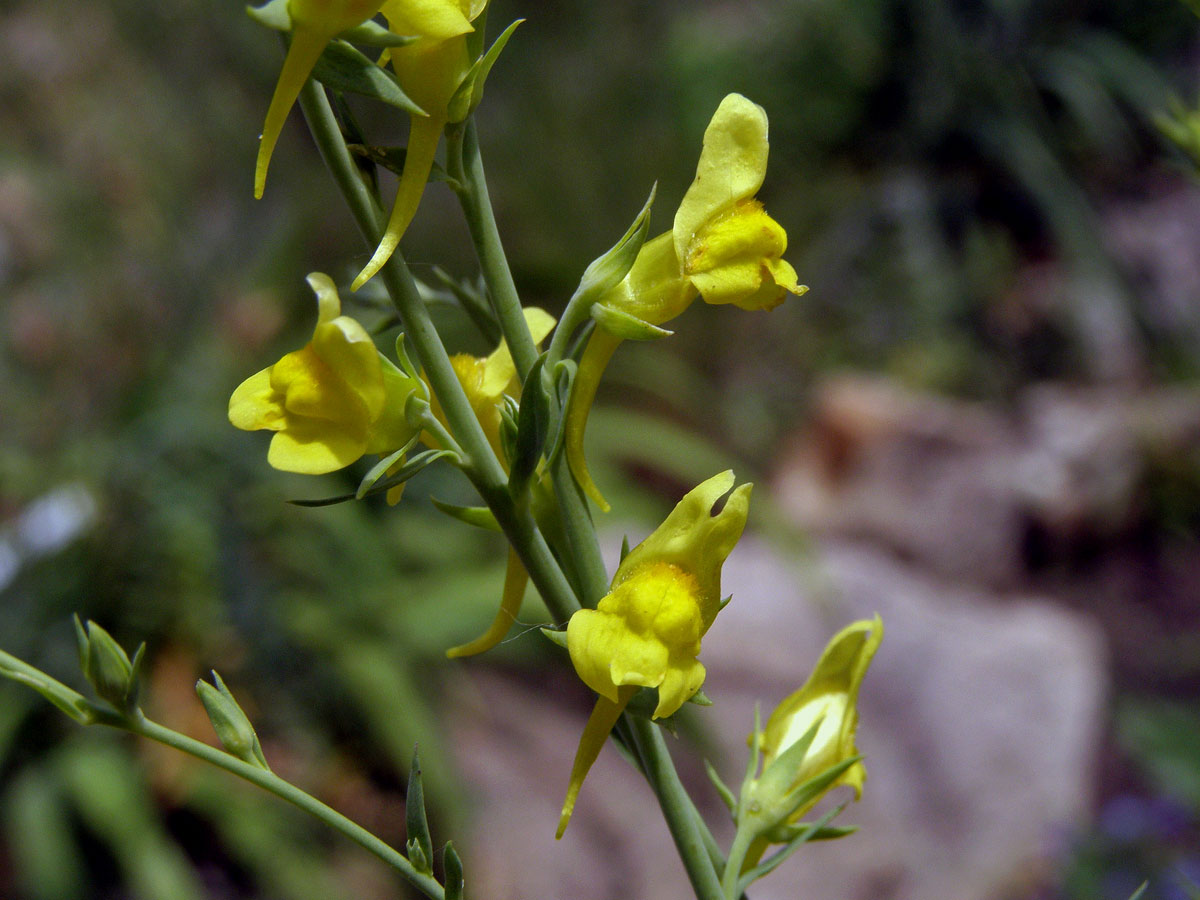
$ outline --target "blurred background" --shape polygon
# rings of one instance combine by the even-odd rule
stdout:
[[[1176,0],[799,0],[583,3],[494,0],[489,31],[527,15],[492,76],[478,119],[494,203],[524,302],[559,311],[586,263],[614,242],[658,180],[654,232],[665,230],[693,173],[704,125],[724,94],[736,89],[768,109],[772,160],[761,198],[790,234],[789,258],[812,291],[766,315],[695,304],[665,342],[621,347],[593,414],[588,459],[615,509],[608,541],[639,540],[688,486],[728,465],[757,483],[752,531],[725,571],[735,599],[704,651],[717,713],[693,716],[685,730],[731,781],[741,767],[753,701],[772,705],[801,683],[826,638],[851,616],[883,612],[889,635],[865,690],[861,742],[872,775],[863,802],[844,816],[867,827],[767,880],[754,897],[1125,899],[1147,877],[1150,898],[1200,897],[1200,138],[1188,152],[1165,137],[1200,100],[1200,20]],[[0,647],[79,687],[70,614],[96,619],[128,647],[148,643],[147,710],[170,726],[213,739],[192,685],[215,665],[255,720],[274,768],[402,847],[403,783],[413,744],[419,740],[437,840],[455,838],[478,897],[676,897],[682,884],[643,786],[585,791],[572,831],[557,848],[549,839],[588,697],[553,651],[524,629],[488,657],[450,666],[442,651],[483,630],[500,592],[503,546],[438,515],[427,499],[470,500],[454,473],[427,469],[395,510],[370,502],[304,510],[283,501],[345,493],[366,466],[314,480],[268,469],[265,437],[234,431],[224,412],[237,383],[308,339],[315,307],[302,276],[323,269],[344,283],[367,255],[295,112],[259,203],[250,196],[255,144],[281,58],[278,41],[231,2],[8,2],[0,23]],[[17,900],[405,897],[385,867],[275,800],[161,749],[74,725],[31,692],[0,683],[0,896]],[[434,183],[405,247],[416,274],[474,278],[474,260],[449,191]],[[351,101],[378,143],[402,142],[404,123]],[[488,350],[454,308],[437,307],[455,349]],[[678,755],[715,821],[723,815],[684,747]],[[613,752],[601,762],[629,782]],[[544,619],[531,596],[522,620]]]

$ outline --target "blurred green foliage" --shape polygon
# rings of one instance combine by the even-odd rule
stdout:
[[[459,479],[431,471],[411,485],[399,513],[372,502],[305,511],[282,501],[351,491],[361,471],[314,480],[268,470],[263,436],[237,433],[224,418],[228,394],[242,378],[304,341],[315,309],[302,275],[317,268],[344,277],[366,256],[295,115],[285,130],[264,201],[250,200],[255,143],[281,56],[274,36],[252,24],[238,3],[136,2],[49,4],[16,0],[0,22],[0,531],[0,632],[4,647],[76,685],[70,613],[98,620],[124,645],[150,644],[149,705],[171,725],[208,734],[191,684],[215,664],[254,718],[272,764],[319,795],[339,799],[390,842],[402,841],[401,773],[418,739],[439,834],[461,818],[432,701],[454,675],[441,650],[476,634],[490,618],[502,576],[501,542],[437,516],[426,496],[468,502]],[[761,467],[803,415],[803,387],[827,369],[854,365],[889,372],[919,386],[1004,401],[1033,378],[1140,379],[1195,377],[1200,306],[1170,318],[1106,250],[1101,215],[1108,200],[1183,182],[1182,155],[1167,156],[1151,122],[1173,93],[1195,96],[1182,74],[1196,47],[1194,18],[1175,2],[847,0],[529,5],[495,0],[491,30],[528,15],[490,81],[480,127],[498,215],[526,301],[559,309],[587,261],[610,246],[658,179],[656,228],[664,231],[692,174],[704,124],[724,92],[737,89],[768,108],[773,154],[763,200],[792,237],[791,258],[812,293],[766,317],[715,309],[681,318],[671,341],[621,350],[608,389],[643,410],[596,410],[596,473],[618,506],[647,514],[655,498],[609,485],[623,469],[681,484],[726,466],[729,451]],[[290,810],[176,759],[78,730],[37,698],[0,686],[0,895],[39,900],[126,895],[147,898],[393,896],[398,888]],[[405,252],[421,277],[436,263],[469,278],[475,263],[444,186],[433,184]],[[24,511],[65,484],[81,498],[82,534],[59,549],[19,530]],[[397,144],[404,131],[352,100],[372,138]],[[656,434],[654,456],[633,457],[623,431]],[[483,342],[447,313],[455,342],[478,353]],[[505,645],[501,660],[531,660],[532,640]]]

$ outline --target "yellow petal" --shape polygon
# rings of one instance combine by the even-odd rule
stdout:
[[[515,551],[510,549],[500,607],[493,621],[487,630],[477,638],[465,644],[450,648],[446,652],[448,659],[479,654],[496,646],[507,634],[518,615],[528,581],[528,575]]]
[[[285,430],[276,433],[272,439],[268,454],[268,463],[276,469],[304,474],[322,474],[340,469],[359,459],[365,451],[365,442],[362,436],[329,421],[291,417]]]
[[[311,345],[327,367],[364,406],[368,420],[377,419],[383,407],[385,393],[379,352],[370,336],[358,322],[346,316],[340,316],[332,321],[320,324],[316,327]]]
[[[294,25],[300,25],[322,30],[334,35],[360,24],[378,12],[382,4],[382,0],[288,0],[288,12]]]
[[[262,197],[271,156],[289,112],[319,58],[336,31],[317,30],[297,24],[264,122],[256,164],[254,190],[254,195],[257,199]]]
[[[752,484],[744,484],[729,492],[735,482],[733,471],[726,471],[707,480],[687,493],[657,529],[625,557],[614,576],[614,589],[627,579],[633,578],[649,564],[670,564],[695,579],[701,620],[701,636],[710,626],[720,607],[720,573],[722,564],[740,537],[746,521]],[[723,508],[715,516],[712,511],[716,503],[728,493]]]
[[[681,260],[687,257],[689,244],[706,222],[742,201],[754,196],[760,188],[765,177],[768,156],[767,117],[764,110],[741,95],[731,94],[724,98],[707,128],[695,179],[687,191],[675,216],[673,234],[676,253]]]
[[[284,427],[286,415],[281,402],[281,398],[272,388],[270,382],[271,368],[267,368],[249,377],[236,388],[229,401],[228,414],[231,423],[236,427],[243,430],[255,430],[266,429],[277,431]]]
[[[618,699],[612,700],[602,696],[595,705],[583,732],[573,765],[555,839],[561,839],[571,819],[580,788],[588,772],[593,765],[624,708],[635,692],[636,688],[624,688]]]
[[[418,392],[423,393],[423,386],[419,381],[405,374],[387,359],[379,356],[385,398],[379,415],[371,424],[368,436],[367,453],[387,454],[405,445],[416,432],[406,419],[405,410],[409,397]]]
[[[682,313],[696,297],[696,290],[682,274],[679,259],[676,254],[671,232],[666,232],[643,244],[630,271],[624,279],[602,297],[599,302],[655,325],[666,322]]]
[[[430,173],[445,120],[431,115],[427,117],[412,117],[404,165],[392,211],[383,236],[371,259],[355,279],[350,288],[356,291],[379,271],[395,251],[417,210]]]
[[[269,370],[271,387],[282,396],[284,409],[292,415],[335,422],[358,430],[365,436],[368,420],[366,406],[325,363],[310,344],[300,350],[287,354]]]
[[[341,315],[341,304],[339,295],[335,284],[329,276],[320,272],[311,272],[305,279],[314,292],[318,303],[318,324],[331,321]]]
[[[482,393],[486,396],[494,397],[496,401],[500,400],[504,392],[510,390],[517,374],[515,365],[506,342],[502,340],[496,350],[486,358],[481,386]],[[553,329],[557,320],[544,310],[536,307],[523,308],[525,322],[531,334],[534,344],[538,345]]]
[[[587,467],[584,452],[584,438],[588,416],[601,378],[613,353],[622,340],[597,327],[590,338],[580,361],[573,384],[565,419],[564,449],[569,468],[576,482],[602,511],[608,512],[610,507],[591,477]]]
[[[382,4],[382,11],[387,19],[390,28],[395,34],[414,35],[438,41],[442,41],[474,30],[470,22],[478,12],[470,16],[464,14],[463,5],[456,0],[390,0]]]

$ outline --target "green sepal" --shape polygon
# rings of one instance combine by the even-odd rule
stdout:
[[[573,382],[578,370],[578,364],[573,360],[562,360],[555,364],[552,376],[551,394],[555,409],[563,412],[567,407]],[[555,466],[565,446],[565,416],[560,413],[553,417],[551,430],[547,437],[545,454],[548,468]]]
[[[292,22],[288,7],[289,0],[271,0],[261,7],[247,6],[246,11],[249,16],[260,24],[271,29],[286,32],[292,31]]]
[[[821,715],[809,728],[764,770],[757,782],[756,792],[760,798],[782,798],[790,792],[794,776],[798,772],[825,717]],[[762,739],[756,724],[754,735],[754,744],[756,749],[762,745]],[[780,821],[787,819],[785,815],[780,817]],[[825,774],[820,773],[817,778]],[[804,784],[811,783],[812,779]]]
[[[623,236],[607,251],[588,265],[569,303],[577,307],[589,308],[602,296],[621,282],[631,269],[646,239],[648,231],[652,206],[656,196],[657,184],[655,182],[645,203]]]
[[[84,725],[92,724],[96,719],[92,706],[85,697],[38,669],[7,653],[0,651],[0,677],[4,677],[31,688],[78,723]]]
[[[348,143],[347,148],[352,154],[376,164],[398,175],[403,173],[407,152],[407,147],[384,146],[384,147],[359,143]],[[443,167],[436,161],[432,164],[428,178],[429,182],[439,181],[447,184],[456,191],[461,187],[460,183],[449,175]]]
[[[594,303],[590,308],[590,315],[597,323],[612,335],[626,340],[643,341],[656,340],[673,335],[673,331],[659,327],[630,314],[601,303]]]
[[[537,358],[526,377],[516,420],[516,433],[510,467],[509,486],[514,496],[520,496],[535,471],[546,443],[550,426],[551,401],[542,378],[546,357],[544,353]]]
[[[403,447],[384,457],[368,471],[361,481],[355,493],[355,499],[363,499],[392,465],[406,456],[416,444],[421,436],[418,431]]]
[[[418,40],[419,36],[401,35],[395,34],[374,19],[368,19],[359,25],[342,32],[339,36],[344,40],[359,44],[381,47],[392,47],[405,46]]]
[[[802,833],[812,828],[812,823],[799,822],[767,831],[762,835],[771,844],[784,844],[789,843]],[[859,826],[837,826],[827,825],[818,829],[807,838],[807,842],[834,840],[854,834],[859,830]]]
[[[791,792],[785,796],[784,803],[781,807],[784,811],[779,821],[785,821],[798,811],[804,808],[829,790],[834,783],[850,768],[862,759],[862,756],[853,756],[839,762],[798,786]]]
[[[448,121],[452,123],[463,122],[481,103],[485,83],[492,67],[517,27],[526,20],[518,19],[511,23],[497,38],[485,54],[475,61],[450,99],[448,106]]]
[[[504,394],[501,400],[499,434],[502,454],[505,461],[510,467],[516,453],[517,432],[518,428],[517,421],[519,410],[518,402],[508,394]]]
[[[549,627],[542,627],[539,630],[548,640],[565,650],[568,649],[567,636],[565,631]]]
[[[400,367],[403,372],[421,383],[424,395],[427,399],[428,389],[420,376],[419,372],[408,355],[404,339],[405,335],[401,333],[397,335],[395,343],[395,350],[398,362]]]
[[[630,551],[630,545],[628,535],[624,535],[623,538],[620,552],[619,563],[623,561]]]
[[[82,670],[97,696],[125,715],[131,713],[136,706],[140,668],[144,658],[145,644],[141,644],[131,660],[124,649],[100,626],[89,619],[85,628],[76,614],[74,620]]]
[[[345,41],[335,40],[329,44],[313,69],[312,77],[333,90],[354,93],[373,98],[416,115],[425,116],[424,111],[406,95],[393,75]]]
[[[207,712],[211,723],[224,749],[233,756],[265,770],[270,771],[254,728],[250,721],[217,672],[212,670],[213,684],[198,679],[196,686],[196,691]]]
[[[319,499],[293,499],[286,501],[293,505],[309,508],[322,507],[355,500],[359,500],[385,492],[409,480],[425,468],[442,458],[450,457],[457,461],[459,456],[452,451],[443,449],[430,449],[416,455],[389,478],[375,483],[360,496],[357,492]]]
[[[432,874],[433,848],[425,807],[422,775],[417,747],[414,748],[406,792],[406,829],[408,856],[416,869],[426,874]]]
[[[444,890],[445,900],[463,900],[464,885],[463,866],[459,855],[451,842],[447,842],[444,851]]]
[[[430,496],[431,503],[441,512],[457,520],[469,525],[498,533],[503,532],[492,511],[486,507],[472,507],[455,505]]]
[[[704,762],[706,774],[716,790],[720,798],[732,815],[735,811],[737,806],[737,800],[731,789],[728,787],[720,777],[715,768],[706,758]]]
[[[694,704],[701,707],[709,707],[714,705],[712,700],[701,690],[697,690],[686,702]]]
[[[832,810],[802,831],[777,852],[760,864],[742,874],[738,881],[736,896],[740,896],[750,884],[772,872],[804,844],[812,840],[816,834],[824,830],[830,821],[843,811],[845,804]]]

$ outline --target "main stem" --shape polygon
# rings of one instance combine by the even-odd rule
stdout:
[[[528,511],[518,509],[507,489],[507,476],[491,448],[470,405],[401,253],[395,252],[379,273],[390,295],[454,435],[467,456],[462,467],[485,502],[490,507],[555,618],[565,622],[580,604]],[[369,246],[376,246],[385,225],[383,210],[360,176],[348,151],[323,88],[311,79],[300,93],[299,102],[321,154]]]
[[[227,753],[147,719],[139,711],[134,718],[117,726],[191,755],[244,779],[300,808],[388,863],[412,886],[434,900],[444,900],[444,889],[432,876],[418,872],[404,855],[355,822],[271,772],[245,762]]]
[[[698,900],[722,900],[722,889],[716,872],[720,854],[711,852],[717,847],[679,778],[658,727],[648,720],[625,713],[622,730],[633,735],[644,774],[654,790]],[[490,207],[479,150],[472,125],[467,127],[460,146],[451,148],[451,161],[460,150],[463,158],[453,173],[460,182],[464,213],[483,268],[483,274],[507,337],[510,329],[503,324],[520,316],[520,307]],[[608,574],[601,557],[594,524],[563,458],[553,472],[556,495],[561,508],[568,549],[581,581],[586,605],[593,607],[608,590]]]
[[[528,511],[518,508],[507,488],[507,479],[474,414],[400,252],[396,252],[379,271],[455,435],[468,457],[463,468],[483,499],[492,510],[554,617],[565,622],[580,604]],[[679,779],[658,728],[650,722],[625,715],[638,740],[645,775],[656,794],[698,900],[722,900],[721,887],[702,833],[704,826]],[[369,246],[376,246],[384,226],[383,210],[356,171],[322,87],[310,80],[298,99],[318,147]],[[478,233],[484,242],[477,247],[501,325],[519,370],[527,372],[536,357],[523,320],[517,329],[514,312],[520,316],[520,308],[485,190],[477,187],[468,193],[476,205],[466,204],[473,237]],[[599,598],[607,591],[607,574],[595,562],[594,528],[591,538],[583,548],[574,540],[568,541],[589,598]],[[464,165],[468,180],[482,182],[483,172],[476,141],[463,141]],[[577,510],[568,523],[578,537],[584,522]]]
[[[462,186],[459,193],[472,239],[496,314],[522,384],[539,354],[524,320],[519,297],[500,237],[489,195],[473,116],[464,122],[451,127],[447,142],[447,158],[451,176]]]

